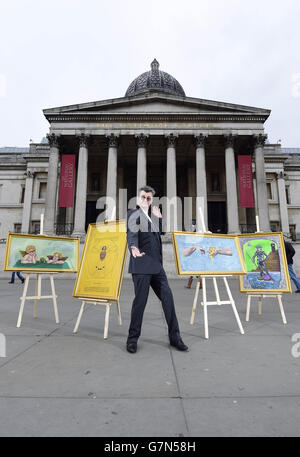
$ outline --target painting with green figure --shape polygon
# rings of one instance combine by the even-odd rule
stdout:
[[[238,236],[239,241],[242,252],[247,273],[244,277],[240,279],[240,291],[245,292],[253,290],[258,291],[265,291],[290,292],[290,283],[287,268],[286,257],[282,233],[273,232],[271,233],[264,233],[244,234]]]
[[[253,271],[257,269],[257,256],[254,255],[257,253],[257,248],[261,247],[262,250],[268,257],[270,253],[278,250],[278,246],[273,240],[263,239],[256,239],[249,241],[243,245],[243,251],[244,259],[247,271]]]

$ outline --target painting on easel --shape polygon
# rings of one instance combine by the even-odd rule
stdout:
[[[193,232],[172,232],[172,238],[175,255],[177,270],[178,275],[235,275],[244,275],[246,272],[238,241],[235,235],[204,234]]]
[[[51,236],[22,234],[8,233],[7,237],[4,266],[4,271],[44,272],[68,272],[73,273],[78,271],[79,257],[79,239],[75,238],[70,238]]]
[[[126,225],[126,220],[103,222],[89,225],[82,255],[78,274],[76,280],[73,296],[79,298],[91,298],[118,301],[119,299],[127,250]]]
[[[280,293],[287,292],[291,292],[291,286],[288,271],[283,237],[282,233],[270,232],[272,233],[262,233],[244,234],[238,236],[240,246],[242,251],[247,273],[244,277],[239,279],[240,289],[241,292],[275,292]]]

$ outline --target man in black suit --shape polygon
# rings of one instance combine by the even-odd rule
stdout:
[[[150,285],[161,302],[168,327],[169,339],[171,345],[182,351],[187,351],[188,347],[183,342],[181,338],[174,305],[173,297],[162,263],[162,244],[161,240],[162,222],[162,216],[159,208],[154,206],[151,212],[151,206],[155,192],[150,186],[144,186],[139,190],[138,199],[138,204],[136,208],[128,211],[127,218],[127,235],[128,247],[130,252],[129,271],[132,275],[134,284],[135,296],[132,306],[131,316],[131,320],[127,342],[127,351],[134,354],[137,350],[137,342],[141,332],[143,316],[148,297]]]

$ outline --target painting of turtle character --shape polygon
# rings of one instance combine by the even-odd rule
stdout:
[[[9,233],[7,236],[4,269],[5,271],[50,272],[77,272],[79,261],[79,239],[75,238],[71,238],[41,235],[34,235]]]
[[[291,292],[291,287],[288,272],[283,238],[282,233],[275,233],[260,233],[239,235],[238,237],[247,272],[247,274],[239,279],[240,289],[241,292],[276,292],[280,293],[285,292]]]

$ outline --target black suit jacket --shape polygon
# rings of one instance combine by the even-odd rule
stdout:
[[[151,214],[151,207],[148,213],[153,223],[151,223],[141,208],[138,205],[136,208],[128,211],[127,216],[127,234],[128,248],[130,253],[129,268],[128,272],[134,274],[158,274],[162,268],[162,244],[161,240],[162,224],[162,219]],[[131,246],[137,247],[141,252],[145,252],[145,256],[134,258],[131,251]]]

